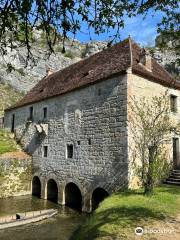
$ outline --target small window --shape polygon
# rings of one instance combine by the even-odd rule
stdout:
[[[72,144],[68,144],[67,147],[67,158],[73,158],[73,145]]]
[[[29,119],[32,120],[33,118],[33,107],[30,107],[29,110]]]
[[[11,126],[11,132],[14,133],[15,127],[15,114],[12,115]]]
[[[91,145],[91,139],[89,137],[88,142],[88,144]]]
[[[77,141],[77,144],[80,145],[80,141]]]
[[[43,110],[43,118],[46,119],[47,119],[47,107],[44,107]]]
[[[170,95],[170,107],[172,112],[177,112],[177,96],[173,95]]]
[[[47,157],[48,155],[48,146],[44,146],[43,149],[43,157]]]
[[[101,89],[99,87],[98,92],[98,96],[101,96]]]

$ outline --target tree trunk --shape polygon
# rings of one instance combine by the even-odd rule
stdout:
[[[153,179],[153,165],[156,151],[156,147],[155,146],[151,146],[150,148],[149,146],[149,163],[147,177],[145,185],[145,188],[144,193],[147,195],[149,195],[153,193],[154,182]]]

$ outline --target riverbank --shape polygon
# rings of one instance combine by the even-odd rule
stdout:
[[[150,239],[163,240],[180,239],[180,187],[164,185],[156,188],[153,196],[149,197],[143,195],[141,190],[115,193],[102,202],[99,207],[74,235],[72,239],[75,240],[117,240]],[[144,230],[144,234],[138,237],[135,233],[135,227],[142,227]],[[153,231],[157,233],[151,233]]]

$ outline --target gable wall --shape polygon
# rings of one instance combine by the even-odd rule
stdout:
[[[151,97],[159,96],[163,95],[168,89],[168,95],[172,94],[178,97],[177,100],[177,109],[178,109],[177,113],[171,113],[171,117],[172,121],[178,123],[180,119],[180,91],[172,88],[168,88],[158,83],[149,80],[137,75],[131,73],[131,69],[128,74],[128,103],[132,100],[132,96],[137,101],[141,100],[144,96],[147,99],[151,100],[153,98]],[[133,187],[137,187],[137,184],[138,180],[133,167],[133,151],[134,143],[133,138],[134,138],[130,124],[128,126],[128,150],[129,172],[129,179],[130,187],[135,188]],[[173,141],[170,141],[168,145],[166,146],[168,150],[169,157],[169,161],[172,162],[173,155],[172,142]],[[130,118],[131,112],[130,105],[128,104],[128,119]],[[174,137],[180,138],[180,136],[174,135],[173,134],[171,139]],[[135,161],[140,163],[140,159],[135,159],[137,160]]]

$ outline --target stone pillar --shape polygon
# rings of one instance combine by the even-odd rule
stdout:
[[[82,210],[82,212],[87,212],[88,213],[92,212],[92,202],[91,195],[90,194],[86,194],[83,199]]]
[[[46,181],[43,181],[42,179],[41,184],[41,198],[45,200],[47,199],[47,186]]]
[[[59,186],[58,191],[58,204],[63,205],[65,205],[65,187],[66,186],[63,185]]]

